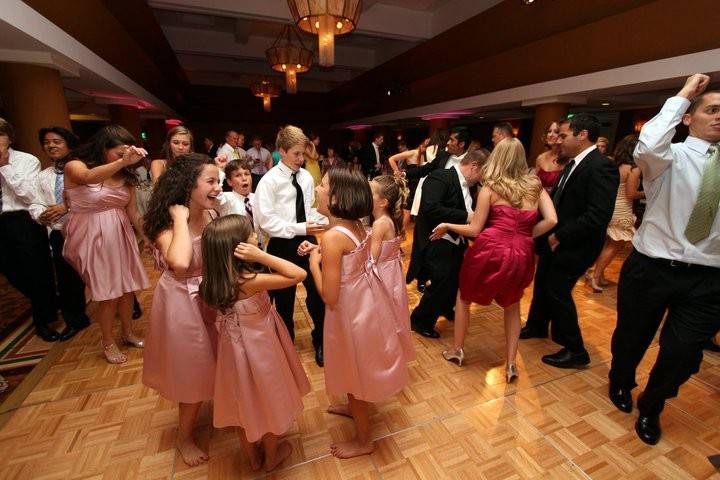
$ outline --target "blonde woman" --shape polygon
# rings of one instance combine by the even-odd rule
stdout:
[[[161,154],[162,158],[153,160],[150,165],[151,180],[154,185],[162,174],[167,170],[169,166],[178,156],[193,153],[193,136],[190,130],[181,124],[168,131],[165,142],[161,150]]]
[[[465,254],[460,273],[459,288],[455,309],[454,344],[452,349],[443,352],[443,356],[447,361],[455,360],[461,366],[464,356],[463,345],[469,321],[470,302],[488,306],[493,300],[504,309],[507,360],[506,379],[509,384],[518,376],[515,361],[521,325],[519,303],[525,288],[532,282],[534,271],[534,253],[533,238],[546,233],[558,223],[552,201],[537,176],[529,172],[523,145],[516,139],[506,139],[498,144],[488,158],[482,173],[482,187],[479,193],[476,208],[470,224],[453,224],[441,223],[433,231],[432,240],[440,239],[449,231],[468,237],[476,237],[475,241]]]

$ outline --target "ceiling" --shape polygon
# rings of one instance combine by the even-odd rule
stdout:
[[[280,74],[271,70],[265,59],[265,50],[271,46],[282,30],[283,26],[292,22],[287,0],[149,0],[148,4],[175,54],[191,85],[246,87],[264,76],[282,78]],[[356,32],[336,38],[335,65],[325,69],[314,64],[310,71],[298,77],[299,91],[327,92],[363,73],[368,71],[465,20],[497,4],[502,0],[364,0]],[[317,37],[303,32],[300,36],[305,46],[317,53]]]

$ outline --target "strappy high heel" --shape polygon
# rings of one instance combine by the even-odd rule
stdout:
[[[516,366],[513,362],[513,364],[508,364],[506,367],[506,383],[510,384],[511,383],[517,378],[518,378],[518,371]]]
[[[109,345],[106,345],[101,341],[100,345],[103,350],[103,352],[108,363],[113,364],[121,364],[127,362],[127,356],[121,352],[117,346],[114,342]]]
[[[124,335],[121,337],[123,344],[124,344],[138,348],[144,348],[144,339],[143,339],[132,334],[128,335]]]
[[[464,352],[462,348],[455,351],[447,350],[442,352],[443,358],[448,361],[457,361],[458,366],[462,366],[462,363],[464,359]]]

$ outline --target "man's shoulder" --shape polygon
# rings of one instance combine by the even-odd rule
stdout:
[[[29,153],[21,151],[15,150],[13,149],[10,156],[11,160],[18,161],[30,161],[40,163],[37,157]]]
[[[431,172],[428,176],[428,178],[434,178],[446,182],[452,180],[453,176],[457,175],[454,168],[437,168]]]

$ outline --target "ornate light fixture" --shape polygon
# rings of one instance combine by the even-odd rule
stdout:
[[[332,66],[334,62],[334,36],[348,33],[356,28],[361,9],[362,0],[288,0],[289,7],[294,20],[300,29],[310,33],[318,35],[319,43],[319,66]]]
[[[251,85],[251,90],[254,96],[261,97],[263,100],[263,109],[266,113],[271,111],[271,98],[279,96],[281,91],[279,86],[266,79]]]
[[[286,80],[286,90],[288,94],[293,94],[297,93],[297,74],[308,71],[312,63],[313,52],[305,47],[293,25],[285,25],[281,33],[270,48],[266,50],[266,58],[273,70],[284,73]],[[291,36],[293,33],[299,44],[299,45],[294,44]],[[284,39],[284,44],[279,43]]]

